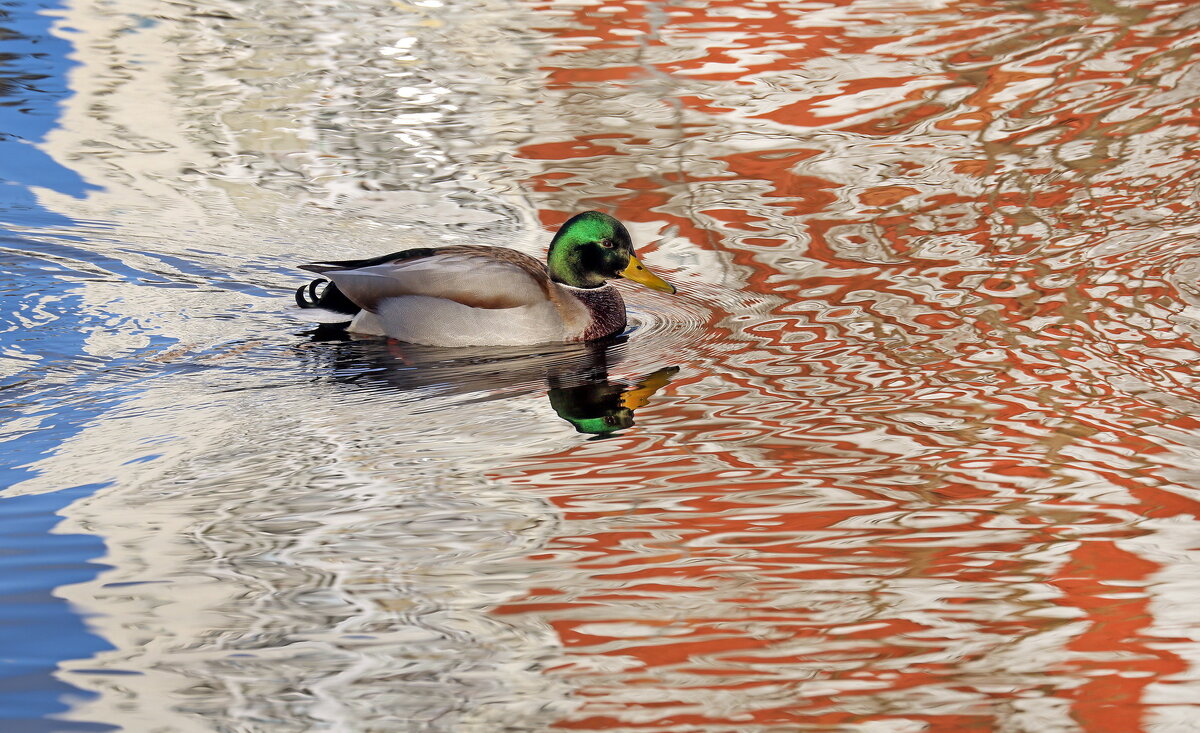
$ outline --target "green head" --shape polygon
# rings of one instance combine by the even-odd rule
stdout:
[[[647,270],[636,257],[628,231],[618,220],[602,212],[589,211],[577,215],[562,225],[551,242],[548,255],[549,274],[554,281],[577,288],[594,288],[602,286],[609,279],[628,278],[654,289],[674,294],[675,288]]]
[[[551,388],[548,393],[551,406],[560,417],[573,425],[578,433],[605,435],[634,426],[633,411],[622,402],[622,385],[610,384],[606,378],[576,386]]]
[[[651,396],[667,384],[678,371],[678,367],[673,366],[660,369],[643,377],[633,385],[610,382],[606,372],[592,376],[581,384],[570,386],[559,384],[552,378],[548,396],[552,407],[559,416],[573,425],[577,432],[604,436],[634,426],[634,411],[647,404]]]

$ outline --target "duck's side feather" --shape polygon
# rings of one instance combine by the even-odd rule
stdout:
[[[474,308],[452,300],[427,296],[414,295],[390,298],[381,301],[377,312],[363,311],[350,326],[350,330],[359,333],[382,335],[410,343],[440,346],[520,345],[572,341],[567,325],[554,303],[545,299],[539,303],[509,308]]]

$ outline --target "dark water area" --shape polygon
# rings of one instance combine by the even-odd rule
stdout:
[[[1200,4],[1180,2],[733,1],[625,2],[73,2],[0,5],[0,477],[0,731],[888,731],[1190,731],[1200,710],[1200,372],[1200,117]],[[330,334],[292,302],[302,263],[453,243],[506,245],[540,257],[556,225],[589,208],[624,220],[644,261],[680,288],[676,296],[626,288],[632,328],[616,339],[583,345],[448,350]]]

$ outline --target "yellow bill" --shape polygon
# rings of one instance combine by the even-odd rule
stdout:
[[[676,288],[648,270],[635,256],[631,256],[629,264],[621,273],[623,277],[655,290],[673,294],[676,292]]]
[[[635,410],[645,405],[651,396],[669,382],[671,377],[679,371],[679,367],[671,366],[659,370],[645,377],[631,389],[623,392],[620,399],[623,406],[628,409]]]

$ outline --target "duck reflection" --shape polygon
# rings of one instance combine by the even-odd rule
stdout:
[[[551,377],[548,395],[551,406],[560,417],[573,425],[578,432],[602,436],[634,426],[634,411],[647,403],[652,395],[668,383],[673,375],[679,371],[678,367],[671,366],[662,368],[632,383],[612,382],[605,376],[572,386],[556,386],[557,379]]]
[[[603,438],[634,426],[634,414],[680,370],[670,365],[633,379],[610,379],[609,369],[623,360],[628,339],[624,336],[579,344],[556,344],[530,348],[448,348],[419,346],[375,339],[357,339],[337,329],[323,328],[308,332],[311,342],[305,353],[317,356],[330,380],[372,389],[417,393],[423,396],[460,396],[471,403],[504,399],[546,391],[550,405],[558,416],[573,426],[577,432]]]

